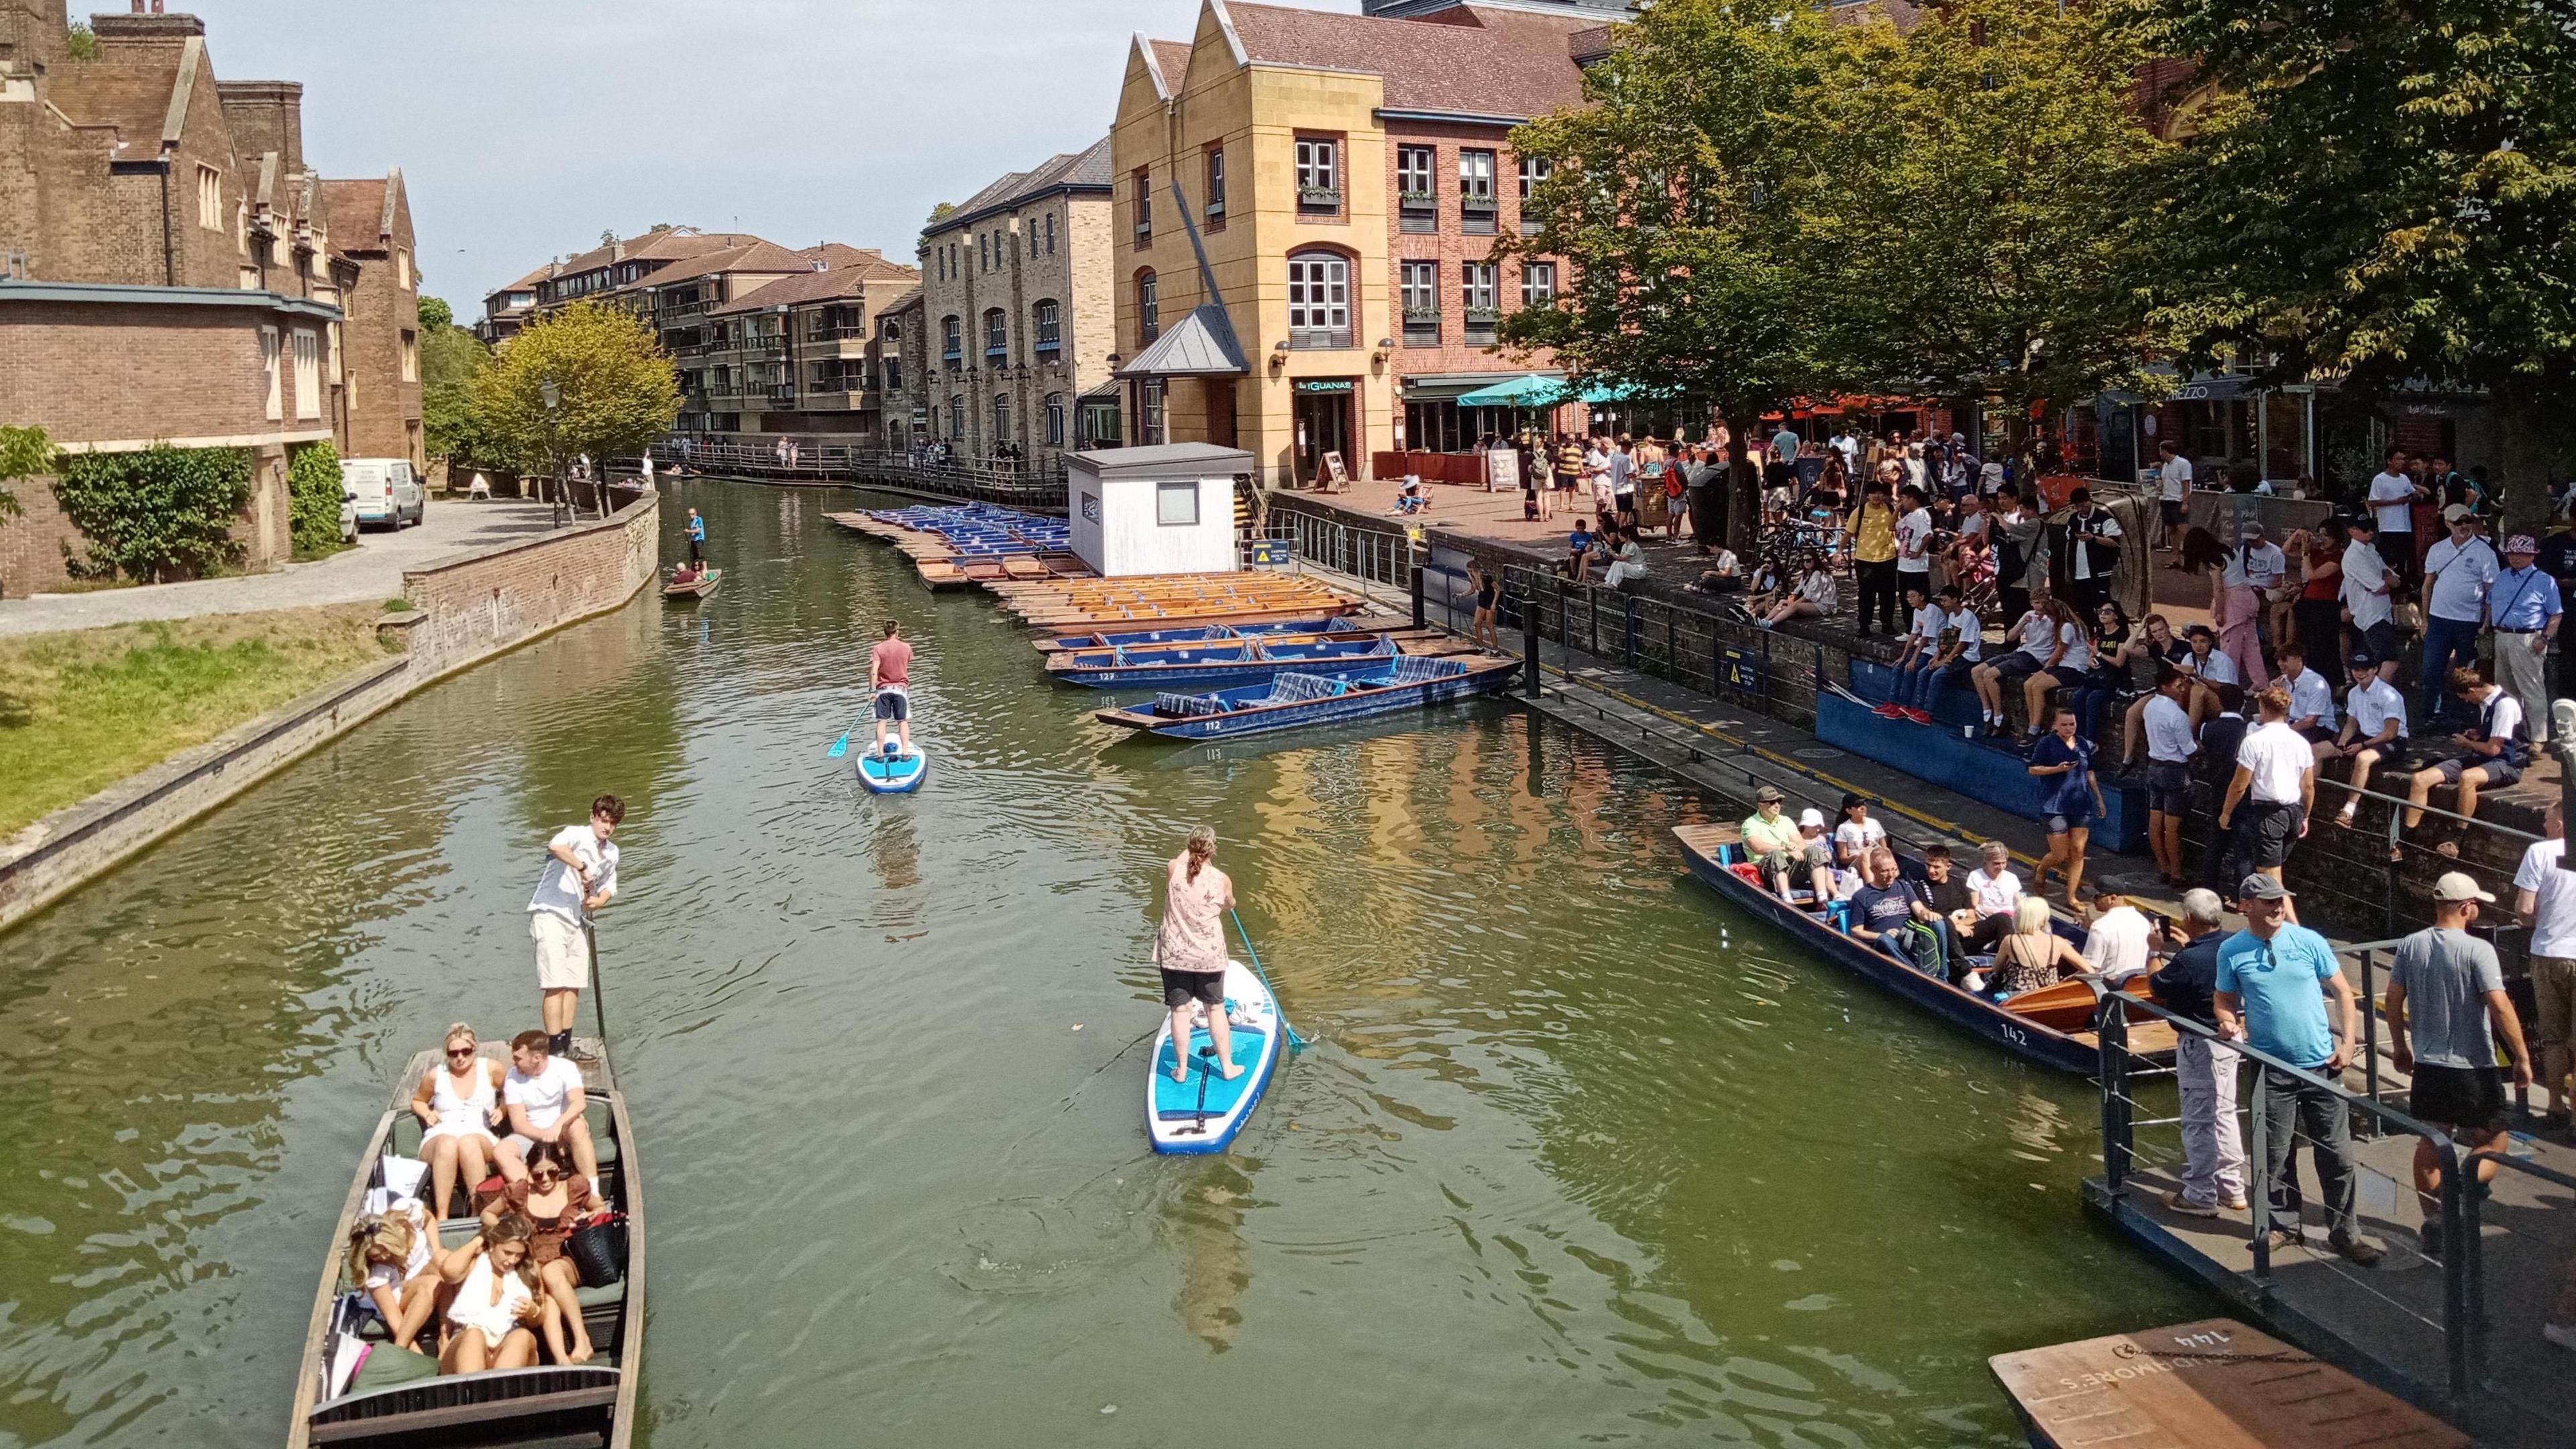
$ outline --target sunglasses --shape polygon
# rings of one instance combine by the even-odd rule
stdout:
[[[462,1049],[452,1048],[447,1050],[446,1055],[451,1058],[469,1058],[476,1055],[477,1048],[470,1046]]]

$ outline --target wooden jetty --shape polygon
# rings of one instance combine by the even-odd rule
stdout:
[[[1091,570],[1069,551],[1035,546],[988,545],[961,551],[939,532],[907,526],[865,511],[826,513],[828,521],[893,545],[912,561],[923,584],[936,592],[959,590],[1000,582],[1034,582],[1053,578],[1087,576]]]
[[[2209,1320],[1998,1355],[1988,1360],[1993,1374],[2013,1402],[2033,1445],[2052,1449],[2308,1449],[2468,1449],[2469,1436],[2380,1389],[2234,1319]]]

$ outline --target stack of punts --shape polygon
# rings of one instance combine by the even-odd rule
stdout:
[[[1343,616],[1323,616],[1312,618],[1231,622],[1209,622],[1156,629],[1089,633],[1042,637],[1032,642],[1041,653],[1114,648],[1134,648],[1250,638],[1312,637],[1359,631],[1360,626]]]
[[[1449,657],[1402,655],[1374,667],[1343,670],[1328,674],[1281,674],[1266,685],[1199,693],[1163,693],[1145,709],[1104,709],[1094,715],[1101,721],[1170,738],[1223,739],[1307,725],[1346,721],[1402,709],[1418,708],[1499,689],[1507,685],[1521,664],[1517,659],[1482,652]]]
[[[2093,1026],[2100,997],[2092,983],[2077,979],[2022,993],[2000,1002],[1926,973],[1851,934],[1840,901],[1828,903],[1820,914],[1803,893],[1785,900],[1766,886],[1757,867],[1747,857],[1737,824],[1701,824],[1674,828],[1691,873],[1746,910],[1771,922],[1837,964],[1952,1023],[2000,1044],[2028,1061],[2063,1072],[2088,1076],[2099,1069],[2099,1034]],[[2178,1043],[2173,1026],[2147,1011],[2130,1009],[2125,1030],[2131,1052],[2168,1061]],[[2054,929],[2080,949],[2086,936],[2082,928],[2057,918]],[[2140,975],[2121,984],[2125,994],[2145,996],[2146,980]],[[1899,856],[1907,874],[1919,879],[1919,862]]]
[[[1059,651],[1045,656],[1045,669],[1052,680],[1094,688],[1215,690],[1269,682],[1284,674],[1335,674],[1392,662],[1402,651],[1394,634],[1353,631],[1333,634],[1235,638],[1151,646]]]
[[[1113,579],[1062,578],[1041,582],[1007,582],[989,586],[1004,604],[1032,625],[1065,634],[1090,626],[1149,620],[1253,622],[1268,619],[1307,619],[1352,613],[1362,606],[1312,577],[1261,572],[1228,572]]]
[[[1009,581],[1031,581],[1087,575],[1090,571],[1071,551],[1066,521],[986,504],[831,513],[830,521],[891,543],[913,560],[922,582],[936,592]]]
[[[601,1042],[584,1041],[597,1060],[583,1067],[587,1120],[601,1171],[592,1188],[612,1211],[624,1214],[624,1260],[618,1281],[577,1290],[595,1352],[589,1362],[442,1375],[434,1356],[395,1349],[365,1298],[345,1278],[345,1260],[352,1230],[362,1216],[418,1189],[423,1126],[409,1106],[416,1084],[442,1060],[435,1050],[412,1058],[367,1145],[329,1245],[298,1374],[287,1448],[348,1443],[386,1449],[433,1445],[557,1445],[625,1449],[634,1434],[645,1322],[645,1213],[635,1135]],[[474,1237],[482,1225],[470,1215],[437,1224],[439,1248],[454,1249]],[[506,1062],[505,1043],[482,1043],[484,1058]]]

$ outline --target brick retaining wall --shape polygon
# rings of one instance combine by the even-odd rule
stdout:
[[[425,679],[460,668],[566,624],[617,607],[659,576],[659,496],[648,493],[637,496],[608,518],[432,563],[404,573],[404,596],[427,617],[409,630],[411,654]]]

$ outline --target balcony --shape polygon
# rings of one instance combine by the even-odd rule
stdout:
[[[659,309],[659,315],[670,318],[677,318],[697,316],[705,312],[710,304],[705,299],[671,304]]]
[[[780,405],[792,405],[795,399],[795,389],[791,384],[781,383],[767,385],[766,396],[769,402]]]
[[[864,324],[843,324],[824,326],[811,326],[806,329],[806,335],[809,340],[820,341],[838,340],[848,338],[865,338],[867,330]]]
[[[1052,362],[1058,359],[1061,351],[1060,340],[1042,338],[1034,344],[1033,350],[1036,358],[1041,362]]]
[[[1336,350],[1347,349],[1353,346],[1351,330],[1347,326],[1336,328],[1292,328],[1288,339],[1292,350]]]

